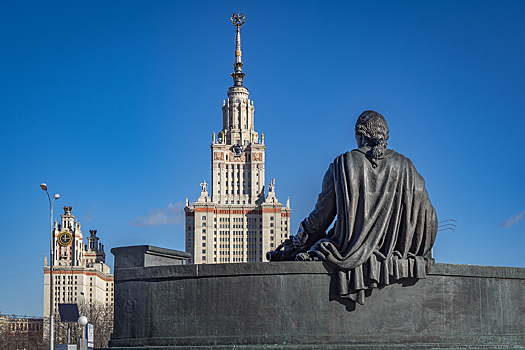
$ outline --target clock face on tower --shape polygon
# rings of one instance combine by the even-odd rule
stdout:
[[[70,245],[73,239],[72,234],[66,231],[65,232],[61,232],[58,236],[58,244],[62,246],[66,246]]]

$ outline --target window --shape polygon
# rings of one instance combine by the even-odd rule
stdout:
[[[206,240],[206,236],[202,236],[202,240]]]
[[[202,216],[202,220],[206,220],[206,216]]]

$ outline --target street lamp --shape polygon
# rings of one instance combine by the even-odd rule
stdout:
[[[78,322],[82,327],[82,346],[81,350],[85,350],[85,331],[84,327],[88,322],[86,315],[85,296],[84,290],[79,293],[82,295],[83,303],[83,316],[79,317]]]
[[[85,350],[86,349],[85,344],[85,326],[87,325],[88,321],[86,316],[80,316],[78,320],[78,324],[82,326],[82,346],[81,344],[82,348],[81,350]]]
[[[40,188],[45,191],[48,197],[50,206],[51,233],[50,256],[51,261],[50,264],[50,350],[54,350],[54,335],[54,304],[53,275],[54,253],[54,237],[53,214],[53,204],[54,200],[60,198],[59,194],[54,194],[53,198],[52,200],[47,190],[47,186],[45,183],[41,183]]]

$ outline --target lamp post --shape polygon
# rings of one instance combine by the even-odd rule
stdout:
[[[82,349],[80,350],[84,350],[86,349],[85,344],[86,340],[85,339],[85,326],[87,325],[88,321],[86,316],[80,316],[78,320],[79,325],[83,326],[82,327],[82,346],[81,344]]]
[[[53,211],[53,206],[54,200],[60,198],[59,194],[54,194],[53,199],[52,200],[47,190],[47,186],[45,183],[41,183],[40,188],[45,191],[48,197],[50,208],[51,235],[50,254],[50,308],[50,350],[54,350],[54,302],[53,275],[54,253],[54,242]]]
[[[85,331],[84,327],[87,323],[88,321],[86,315],[85,296],[84,290],[79,293],[82,295],[83,303],[83,316],[79,317],[78,323],[82,326],[82,346],[81,350],[85,350]]]
[[[84,291],[81,291],[80,294],[82,295],[83,301],[83,312],[84,316],[86,316],[86,312],[85,299],[85,295]]]

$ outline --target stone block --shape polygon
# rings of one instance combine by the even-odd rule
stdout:
[[[339,297],[336,290],[336,272],[322,262],[302,262],[184,265],[133,267],[127,262],[115,266],[115,327],[110,345],[112,349],[243,349],[431,349],[446,348],[469,349],[525,349],[525,269],[487,266],[436,264],[426,279],[409,279],[398,281],[389,286],[367,292],[364,306]]]

